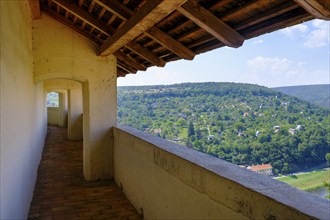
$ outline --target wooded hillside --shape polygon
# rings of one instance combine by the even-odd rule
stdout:
[[[276,90],[285,93],[285,94],[294,96],[306,101],[308,101],[314,104],[321,106],[321,107],[330,108],[330,84],[326,84],[322,85],[313,85],[293,86],[283,87],[273,88]]]
[[[195,149],[236,164],[245,165],[272,163],[274,173],[286,173],[310,167],[325,162],[325,154],[330,151],[329,125],[330,121],[329,110],[321,108],[312,104],[265,87],[247,84],[221,83],[189,83],[165,86],[118,87],[118,117],[119,123],[125,124],[169,140]]]

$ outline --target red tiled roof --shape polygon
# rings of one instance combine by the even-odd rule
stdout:
[[[255,171],[269,169],[270,169],[273,167],[269,164],[261,164],[263,165],[258,165],[252,166],[251,165],[250,170]]]

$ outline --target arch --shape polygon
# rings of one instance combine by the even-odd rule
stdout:
[[[85,83],[88,82],[88,79],[80,75],[76,75],[63,72],[54,72],[56,73],[51,73],[36,75],[34,75],[34,81],[35,83],[47,80],[58,79],[64,79],[76,81],[81,83]]]

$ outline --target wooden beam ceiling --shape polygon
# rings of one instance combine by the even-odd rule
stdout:
[[[84,21],[85,22],[89,23],[91,26],[97,29],[107,35],[109,35],[116,31],[114,30],[116,29],[109,27],[111,26],[107,26],[99,20],[95,19],[95,17],[81,8],[72,3],[70,3],[64,0],[52,0],[52,1],[66,10],[69,11],[77,17]]]
[[[117,66],[118,76],[123,76],[129,73],[135,73],[139,70],[145,70],[149,67],[154,65],[162,67],[168,62],[182,58],[192,60],[196,54],[224,46],[239,47],[247,39],[294,24],[312,19],[312,16],[329,20],[329,0],[250,0],[246,1],[236,0],[117,0],[28,0],[32,14],[37,14],[38,10],[33,11],[39,4],[43,11],[88,39],[100,47],[97,53],[103,56],[114,54],[117,58]]]
[[[201,6],[194,0],[189,0],[184,4],[180,7],[178,9],[182,14],[194,22],[203,29],[228,46],[236,48],[241,46],[244,42],[244,38],[237,32],[221,20],[219,19],[206,9]]]
[[[144,32],[152,27],[162,19],[173,11],[186,1],[186,0],[165,1],[161,0],[151,0],[153,1],[148,1],[118,30],[117,30],[113,36],[109,37],[102,45],[100,49],[100,55],[105,56],[113,53],[133,40]]]
[[[326,20],[330,20],[330,1],[328,0],[293,0],[311,14],[317,18]]]

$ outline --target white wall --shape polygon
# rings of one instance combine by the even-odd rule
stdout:
[[[43,83],[39,83],[35,84],[33,80],[32,36],[32,29],[29,8],[26,1],[0,1],[0,17],[1,23],[0,27],[1,73],[1,90],[0,109],[1,113],[0,120],[1,127],[0,132],[1,167],[0,180],[0,219],[26,219],[33,193],[37,170],[41,156],[46,129],[46,117],[45,94],[43,90]]]
[[[33,22],[34,67],[34,78],[36,82],[51,79],[69,79],[78,81],[83,84],[83,133],[84,147],[83,151],[84,169],[84,177],[89,180],[108,179],[113,177],[113,140],[111,136],[111,127],[116,125],[117,121],[117,89],[116,84],[117,80],[116,63],[116,58],[112,55],[105,57],[97,56],[96,51],[98,47],[78,34],[54,19],[42,13],[41,18]]]

